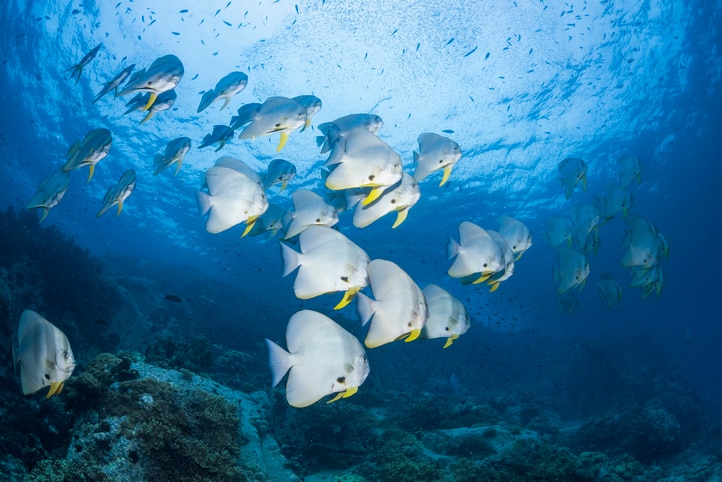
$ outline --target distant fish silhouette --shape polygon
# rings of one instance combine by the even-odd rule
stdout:
[[[183,300],[179,297],[175,295],[170,294],[166,294],[165,296],[164,294],[164,299],[168,300],[168,301],[176,303],[181,303]]]

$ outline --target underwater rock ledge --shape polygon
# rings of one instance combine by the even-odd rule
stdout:
[[[76,413],[67,450],[56,450],[51,457],[39,461],[22,480],[29,481],[93,480],[98,481],[182,480],[187,481],[224,480],[253,481],[300,481],[298,477],[284,467],[286,462],[277,443],[267,432],[271,405],[265,392],[243,393],[190,373],[169,370],[104,353],[96,357],[80,375],[69,380],[63,397],[69,414]]]

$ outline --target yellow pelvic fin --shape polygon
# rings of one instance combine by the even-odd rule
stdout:
[[[586,192],[587,190],[587,179],[586,175],[584,175],[581,180],[582,182],[583,192]]]
[[[146,111],[152,106],[155,101],[157,97],[157,94],[153,92],[151,92],[150,95],[150,97],[146,105],[140,110],[142,111]]]
[[[49,212],[49,209],[47,208],[42,207],[41,210],[41,216],[38,222],[40,223],[44,220],[45,220]]]
[[[309,128],[311,124],[311,118],[309,117],[307,117],[303,128],[302,131],[303,131]]]
[[[515,261],[517,261],[521,258],[524,253],[523,251],[518,253],[517,254],[515,258]]]
[[[288,181],[282,181],[280,191],[278,192],[282,192],[286,189],[288,182]]]
[[[408,213],[408,208],[404,208],[404,209],[397,211],[397,218],[393,225],[392,224],[392,229],[395,228],[404,222],[407,217]]]
[[[355,287],[357,288],[352,288],[346,291],[343,297],[339,303],[334,307],[334,310],[339,310],[346,306],[351,302],[355,295],[359,290],[361,288]]]
[[[117,205],[117,212],[116,217],[120,217],[119,216],[121,213],[123,206],[123,202],[119,202]]]
[[[182,159],[180,160],[178,160],[176,170],[174,175],[177,175],[181,168],[182,163]]]
[[[139,124],[141,125],[145,123],[151,118],[154,116],[155,112],[149,110],[145,117],[141,120]]]
[[[327,404],[330,403],[334,402],[340,399],[344,396],[345,392],[345,391],[343,392],[339,392],[335,397],[331,399],[326,402]]]
[[[404,342],[409,342],[413,341],[417,339],[421,333],[421,330],[422,329],[418,328],[413,330],[409,333],[408,337],[405,338]]]
[[[90,164],[89,167],[89,174],[86,184],[89,183],[94,173],[94,164]]]
[[[231,100],[231,97],[225,97],[225,100],[223,104],[219,110],[223,110],[226,106],[227,107]]]
[[[456,334],[452,334],[452,336],[447,338],[447,340],[444,346],[442,347],[445,349],[451,346],[454,341],[458,338],[458,335]]]
[[[439,185],[440,187],[444,185],[447,182],[452,170],[453,165],[447,165],[443,170],[443,174],[442,179]]]
[[[285,145],[287,141],[289,136],[287,132],[283,131],[280,134],[280,138],[278,148],[277,146],[276,152],[280,152],[283,148]]]
[[[247,225],[241,237],[244,237],[250,232],[259,216],[251,216],[246,220]]]
[[[380,197],[380,196],[386,188],[388,186],[377,186],[372,188],[367,197],[360,202],[365,206],[371,203]]]
[[[482,274],[479,278],[472,282],[472,284],[479,284],[487,280],[491,275],[491,273],[487,274]]]
[[[63,382],[51,382],[50,387],[50,389],[47,394],[45,398],[50,398],[51,396],[59,394],[62,390],[64,385]]]
[[[500,284],[499,282],[492,282],[494,283],[490,283],[491,287],[489,291],[490,293],[496,291],[498,288]]]

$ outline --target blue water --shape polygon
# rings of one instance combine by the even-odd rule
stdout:
[[[536,395],[564,401],[557,409],[571,418],[590,415],[571,393],[581,382],[598,398],[614,383],[604,377],[609,364],[623,359],[666,361],[680,370],[713,414],[721,411],[722,311],[719,299],[721,197],[720,134],[722,111],[721,1],[564,1],[440,2],[269,2],[166,2],[133,1],[68,3],[9,0],[2,4],[0,100],[1,176],[0,209],[23,210],[40,181],[62,165],[68,147],[95,127],[111,129],[114,144],[87,185],[87,167],[73,172],[70,189],[41,225],[55,227],[93,255],[155,284],[160,304],[164,294],[213,300],[213,307],[193,313],[208,318],[166,327],[168,333],[190,340],[201,334],[220,347],[245,348],[265,362],[264,337],[282,341],[287,319],[299,309],[315,309],[332,316],[361,338],[364,334],[353,305],[334,314],[335,294],[304,301],[293,296],[293,275],[283,279],[278,239],[240,237],[242,226],[214,235],[207,233],[194,201],[204,173],[220,155],[236,156],[260,172],[276,154],[277,136],[232,140],[220,153],[195,149],[214,124],[227,124],[239,106],[274,96],[317,95],[324,103],[312,126],[352,113],[371,112],[385,120],[379,136],[400,154],[408,171],[420,132],[443,132],[460,144],[463,154],[445,187],[439,187],[440,173],[421,181],[421,198],[400,227],[391,230],[391,215],[361,230],[352,226],[350,212],[341,213],[338,228],[371,256],[395,261],[421,286],[436,282],[465,303],[472,316],[472,328],[447,351],[430,342],[396,343],[369,351],[372,375],[357,397],[377,386],[413,393],[431,389],[431,379],[453,380],[469,391],[550,391]],[[630,153],[643,160],[642,183],[630,185],[634,201],[630,213],[648,217],[669,239],[671,255],[664,263],[665,285],[660,295],[641,300],[641,289],[627,287],[629,270],[620,264],[624,224],[620,215],[600,228],[602,244],[598,255],[590,256],[591,274],[573,314],[560,313],[552,269],[556,254],[543,237],[545,219],[566,213],[573,203],[590,202],[615,180],[616,159]],[[446,241],[464,220],[495,230],[498,215],[516,216],[531,229],[535,243],[517,264],[515,274],[492,294],[485,286],[463,285],[447,275]],[[106,82],[131,62],[141,69],[165,53],[177,55],[186,67],[175,106],[139,126],[140,113],[122,115],[127,98],[92,100]],[[268,189],[269,199],[291,209],[290,191],[300,188],[322,191],[320,169],[326,158],[315,145],[316,129],[292,133],[280,156],[296,164],[298,174],[285,192]],[[201,93],[233,69],[249,76],[248,86],[221,112],[220,102],[197,114]],[[137,186],[120,215],[95,218],[104,193],[130,167],[138,172]],[[566,157],[582,157],[588,165],[588,190],[565,200],[557,179],[557,164]],[[176,177],[171,168],[153,177],[152,160],[168,141],[185,134],[194,143]],[[603,271],[614,274],[624,287],[621,303],[610,311],[596,296],[594,285]],[[590,343],[603,353],[579,369],[576,387],[566,387],[570,361]],[[101,41],[102,48],[75,83],[66,71]],[[116,348],[142,352],[153,336],[141,343],[118,327],[110,327],[121,336]],[[92,346],[93,333],[81,332],[79,346]]]

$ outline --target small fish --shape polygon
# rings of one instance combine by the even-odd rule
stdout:
[[[463,334],[467,332],[470,327],[470,318],[467,310],[463,303],[454,297],[447,291],[434,284],[429,284],[423,290],[423,294],[426,300],[428,311],[428,316],[425,324],[420,334],[420,338],[425,339],[446,338],[447,340],[443,348],[448,348],[457,339]]]
[[[331,227],[338,223],[338,214],[334,207],[326,202],[321,196],[309,190],[303,189],[297,189],[292,194],[292,198],[294,210],[291,214],[291,221],[286,231],[285,240],[289,239],[299,234],[309,226],[314,225]]]
[[[394,229],[404,222],[408,215],[409,211],[416,203],[420,198],[420,191],[418,183],[411,174],[403,173],[401,181],[382,193],[378,199],[371,204],[363,205],[360,201],[356,206],[353,218],[353,223],[355,227],[362,228],[368,226],[390,212],[396,212],[396,219],[391,228]],[[359,200],[366,196],[364,193]]]
[[[622,155],[617,162],[617,176],[620,187],[623,189],[627,188],[634,179],[638,185],[641,183],[642,164],[640,160],[637,156],[629,155]]]
[[[153,176],[157,175],[165,169],[177,161],[177,166],[175,172],[176,176],[181,167],[183,159],[191,147],[191,139],[187,137],[180,137],[173,140],[168,143],[163,154],[157,154],[154,159],[154,169]]]
[[[611,310],[617,305],[622,298],[622,290],[621,286],[617,280],[610,276],[606,276],[596,283],[597,295],[607,306]]]
[[[467,57],[474,53],[477,50],[478,46],[475,46],[473,49],[465,54],[464,57]]]
[[[558,252],[556,264],[553,269],[553,276],[558,285],[557,293],[562,294],[575,287],[581,290],[584,286],[590,271],[589,263],[584,255],[580,252],[570,248],[561,248]]]
[[[171,89],[162,93],[157,96],[155,100],[147,111],[146,115],[140,122],[140,124],[144,124],[156,114],[159,112],[164,111],[169,109],[174,105],[177,95],[175,89]]]
[[[266,211],[257,219],[252,228],[248,233],[249,236],[257,236],[267,232],[270,232],[269,240],[273,238],[278,231],[282,229],[284,224],[283,220],[287,211],[275,203],[270,203]]]
[[[318,125],[318,129],[322,132],[323,136],[317,136],[316,140],[317,144],[321,149],[322,154],[331,150],[335,144],[345,139],[351,131],[359,127],[363,127],[373,134],[377,134],[380,129],[383,125],[383,121],[379,116],[372,114],[351,114],[337,119],[331,122],[325,123]]]
[[[49,210],[56,206],[62,199],[66,192],[70,182],[70,173],[60,170],[47,177],[41,182],[32,198],[26,205],[26,209],[40,209],[42,210],[39,222],[41,222],[47,217]]]
[[[286,332],[287,351],[267,338],[266,343],[269,353],[269,362],[274,388],[288,372],[289,373],[286,389],[286,398],[290,406],[299,408],[306,407],[315,403],[326,395],[338,393],[329,403],[352,396],[364,382],[369,374],[370,368],[366,354],[358,339],[330,318],[318,312],[303,309],[291,316],[287,325]]]
[[[498,231],[500,235],[504,237],[516,256],[514,260],[519,260],[524,253],[532,246],[532,236],[530,231],[526,225],[520,221],[509,216],[501,216],[499,219],[500,226]]]
[[[135,64],[132,64],[124,69],[119,73],[111,80],[103,84],[104,86],[102,90],[98,94],[93,101],[94,104],[101,98],[109,92],[114,90],[114,97],[118,98],[117,97],[118,90],[118,86],[128,78],[135,67]]]
[[[196,198],[201,216],[208,214],[206,229],[209,233],[215,234],[226,230],[242,222],[246,222],[246,228],[242,236],[248,234],[259,216],[263,214],[268,207],[268,201],[262,187],[258,181],[238,170],[218,165],[207,170],[205,174],[205,187],[208,191],[198,190]]]
[[[458,144],[449,138],[433,133],[422,133],[417,140],[419,147],[419,151],[413,153],[415,166],[414,177],[419,182],[433,172],[443,169],[443,175],[439,186],[443,186],[447,181],[453,168],[462,156],[460,148]]]
[[[447,259],[456,258],[447,273],[453,278],[462,278],[467,281],[477,284],[485,281],[493,274],[502,270],[505,266],[504,257],[502,249],[492,237],[481,227],[466,220],[459,225],[459,243],[449,236],[447,244]]]
[[[61,393],[64,383],[71,375],[76,365],[73,353],[68,340],[64,333],[54,325],[34,311],[26,310],[22,313],[19,323],[17,349],[14,353],[13,359],[14,365],[19,366],[23,395],[31,395],[46,386],[50,387],[45,399]]]
[[[73,66],[66,70],[67,71],[73,70],[69,78],[70,80],[77,75],[76,82],[78,82],[84,68],[87,64],[95,58],[98,52],[102,45],[102,43],[100,43],[83,57],[79,63]]]
[[[278,96],[268,98],[253,115],[249,124],[240,131],[239,138],[245,139],[280,133],[280,139],[276,151],[280,152],[283,148],[287,140],[290,133],[300,128],[306,124],[307,116],[305,108],[295,100]]]
[[[89,174],[87,182],[90,182],[94,172],[95,165],[107,156],[112,143],[112,134],[108,129],[102,128],[98,128],[88,132],[82,142],[77,140],[69,149],[66,155],[67,162],[62,166],[62,170],[66,172],[88,165],[89,167]]]
[[[111,187],[106,193],[103,200],[103,205],[99,212],[95,216],[99,217],[116,205],[118,205],[116,217],[118,217],[122,210],[124,201],[131,195],[135,187],[136,179],[136,174],[134,170],[130,169],[125,171],[115,186]]]
[[[427,304],[422,291],[409,275],[396,264],[390,261],[381,259],[375,259],[369,263],[367,270],[374,300],[361,292],[357,293],[357,308],[363,326],[370,322],[370,326],[364,344],[369,348],[374,348],[403,338],[407,343],[419,337],[428,316]]]
[[[571,220],[574,225],[573,237],[577,247],[581,248],[587,243],[587,238],[594,230],[598,230],[598,226],[600,218],[599,214],[596,208],[593,204],[585,203],[580,203],[572,206],[569,210]]]
[[[165,294],[164,297],[165,300],[176,303],[181,303],[183,300],[179,297],[175,295],[169,294]]]
[[[199,113],[216,101],[223,99],[224,102],[220,109],[224,109],[229,103],[233,96],[244,90],[247,85],[248,77],[244,72],[235,71],[228,74],[222,78],[216,83],[215,88],[208,91],[203,95],[197,111]]]
[[[545,236],[551,247],[555,248],[565,243],[570,248],[573,241],[574,226],[571,220],[568,218],[556,216],[552,216],[547,219],[545,225]]]
[[[220,145],[214,150],[217,152],[224,147],[227,142],[234,138],[234,129],[224,125],[214,125],[212,133],[205,136],[198,148],[198,150],[216,143]]]
[[[400,156],[386,143],[363,127],[359,127],[349,132],[344,138],[344,142],[336,142],[326,162],[325,166],[335,166],[326,179],[325,186],[332,190],[338,190],[361,187],[368,187],[372,188],[367,197],[361,201],[364,206],[376,200],[386,189],[402,179],[402,162]]]
[[[312,225],[303,230],[299,236],[300,254],[282,242],[283,276],[287,276],[298,268],[298,273],[294,282],[294,293],[298,299],[308,299],[328,293],[343,291],[344,296],[334,309],[341,309],[351,302],[357,292],[368,285],[367,267],[370,261],[366,252],[351,241],[343,234],[330,227]]]
[[[237,112],[237,115],[231,118],[230,129],[236,130],[250,123],[261,107],[261,103],[251,103],[249,104],[245,104],[240,107]]]
[[[599,214],[601,223],[605,223],[621,212],[625,218],[632,204],[632,197],[628,190],[618,185],[606,185],[604,194],[600,197],[596,197],[596,207]]]
[[[266,172],[263,178],[263,185],[265,190],[273,185],[280,183],[281,187],[280,192],[284,191],[289,181],[294,178],[297,172],[295,165],[288,161],[283,159],[273,159],[269,164]]]
[[[312,117],[322,108],[322,104],[321,100],[317,97],[312,95],[300,95],[291,99],[297,102],[305,109],[306,115],[306,121],[301,131],[302,132],[308,128],[311,124]]]
[[[117,96],[123,96],[131,93],[142,92],[149,92],[150,96],[147,103],[142,110],[148,110],[153,104],[159,94],[175,88],[184,75],[184,68],[182,62],[174,55],[165,55],[155,60],[147,70],[141,70],[138,76],[134,75],[129,82]]]
[[[566,158],[559,163],[558,168],[560,176],[560,180],[564,193],[566,199],[570,199],[576,186],[580,181],[582,183],[583,191],[586,192],[587,184],[586,176],[587,172],[587,165],[581,158]]]

